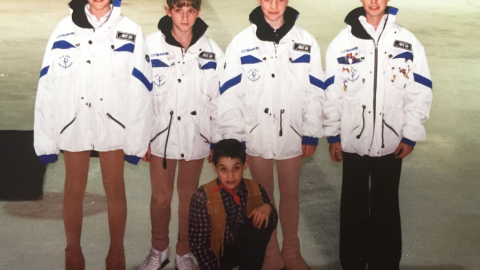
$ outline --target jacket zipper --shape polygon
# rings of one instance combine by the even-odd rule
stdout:
[[[107,113],[108,118],[109,118],[115,122],[119,125],[124,129],[125,129],[125,125],[124,125],[119,121],[113,117],[110,113]]]
[[[388,21],[388,15],[385,21],[383,29],[379,36],[377,41],[376,41],[372,38],[375,48],[375,52],[374,73],[374,79],[373,100],[373,132],[372,139],[370,147],[370,149],[372,148],[374,141],[376,125],[375,126],[376,120],[376,101],[377,87],[378,67],[378,44],[385,30],[386,25]]]
[[[167,165],[167,154],[166,156],[167,151],[167,147],[170,133],[172,121],[174,112],[173,113],[173,109],[171,112],[170,110],[170,119],[168,129],[165,145],[164,152],[163,165],[163,167],[166,171]]]
[[[362,105],[363,110],[362,115],[363,122],[361,132],[355,137],[358,139],[360,139],[361,135],[362,135],[365,128],[365,115],[366,105]]]
[[[69,126],[71,126],[76,119],[76,115],[73,120],[64,127],[60,132],[61,135]]]

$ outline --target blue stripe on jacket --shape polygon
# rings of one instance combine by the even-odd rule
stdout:
[[[418,74],[414,73],[414,81],[420,84],[430,88],[433,90],[433,84],[431,80]]]
[[[309,77],[310,79],[310,83],[315,86],[323,90],[327,89],[325,87],[324,81],[323,83],[320,79],[315,78],[315,77],[311,75]]]
[[[55,49],[65,49],[74,48],[75,46],[68,42],[64,40],[59,40],[61,41],[57,41],[53,44],[52,49],[52,50]]]
[[[47,74],[48,74],[49,68],[49,66],[48,66],[46,67],[45,67],[41,70],[39,78],[41,78]]]
[[[213,61],[211,61],[205,64],[206,65],[201,66],[201,69],[204,70],[212,69],[216,70],[217,66],[217,63]]]
[[[128,43],[114,50],[115,51],[119,52],[126,51],[124,52],[129,52],[133,53],[135,48],[135,45],[131,43]]]
[[[220,88],[220,95],[221,95],[226,91],[232,87],[240,83],[242,78],[242,74],[239,75],[224,83]]]
[[[251,55],[248,55],[246,56],[241,57],[241,63],[242,65],[247,64],[253,64],[258,63],[263,61]]]
[[[135,68],[134,67],[132,74],[133,76],[143,83],[148,90],[148,91],[152,91],[153,87],[153,83],[149,82],[149,81],[142,72]]]

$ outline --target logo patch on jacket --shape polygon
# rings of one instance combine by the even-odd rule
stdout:
[[[134,34],[118,31],[117,32],[116,38],[122,40],[131,41],[129,42],[135,43],[136,37],[136,35]]]
[[[248,73],[248,79],[249,79],[254,82],[255,82],[260,79],[261,76],[259,71],[256,69],[251,69]]]
[[[308,45],[299,43],[295,43],[293,49],[296,51],[298,51],[310,53],[311,51],[311,45]]]
[[[154,81],[153,79],[154,84],[158,86],[159,87],[163,86],[164,84],[165,86],[166,80],[166,79],[164,75],[160,75],[158,74],[154,76]]]
[[[65,69],[66,69],[72,66],[73,62],[71,61],[71,57],[68,55],[64,55],[60,57],[58,62],[59,66],[60,66]]]
[[[198,57],[202,59],[208,60],[212,60],[215,61],[215,53],[203,51],[203,52],[200,53]]]
[[[397,40],[394,43],[394,47],[403,49],[407,50],[412,51],[412,44],[405,42]]]

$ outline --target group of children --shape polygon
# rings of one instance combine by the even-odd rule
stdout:
[[[343,162],[340,234],[340,260],[345,269],[398,269],[401,255],[401,240],[398,189],[402,159],[412,152],[415,142],[425,140],[424,122],[428,119],[432,96],[430,75],[423,47],[413,34],[395,23],[396,8],[386,6],[389,0],[361,0],[363,7],[354,10],[344,19],[348,26],[334,39],[327,52],[325,75],[322,68],[319,47],[314,37],[295,23],[300,13],[288,5],[288,0],[259,0],[259,5],[249,15],[250,26],[233,38],[224,55],[217,44],[205,35],[208,25],[200,18],[201,0],[166,0],[165,15],[158,23],[158,32],[144,38],[138,25],[120,14],[121,0],[72,0],[69,5],[73,14],[60,22],[48,42],[38,86],[34,128],[36,152],[44,164],[55,162],[61,150],[64,155],[66,171],[64,207],[64,221],[66,234],[65,269],[86,269],[80,242],[83,216],[82,203],[87,181],[90,152],[98,151],[108,206],[110,246],[106,261],[106,270],[125,270],[124,236],[127,210],[123,172],[124,160],[135,165],[142,159],[150,163],[151,187],[151,249],[139,270],[161,269],[169,263],[170,251],[169,228],[174,183],[176,179],[179,202],[175,265],[178,270],[195,269],[194,256],[201,269],[231,269],[238,266],[244,270],[311,269],[301,255],[298,234],[299,203],[298,199],[299,179],[303,158],[313,156],[320,137],[329,137],[331,160]],[[204,158],[209,160],[218,177],[198,188]],[[277,171],[280,199],[277,207],[273,195],[275,162]],[[276,233],[277,220],[282,226],[283,241],[280,249]],[[242,178],[248,164],[254,180]]]

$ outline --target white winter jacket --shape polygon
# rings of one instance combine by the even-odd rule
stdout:
[[[36,102],[34,128],[34,147],[42,163],[55,162],[60,149],[74,152],[90,150],[105,151],[123,149],[127,161],[136,164],[147,151],[150,135],[152,111],[150,91],[152,90],[150,61],[140,27],[132,21],[120,14],[121,1],[115,0],[110,17],[103,26],[95,30],[90,25],[85,14],[84,5],[74,8],[71,16],[62,20],[55,29],[48,43],[40,76]]]
[[[299,13],[289,6],[284,14],[285,24],[275,31],[266,23],[260,6],[251,13],[250,18],[252,25],[237,35],[226,49],[225,64],[221,73],[221,84],[219,104],[219,119],[220,131],[223,138],[233,138],[246,143],[246,150],[249,155],[258,156],[267,159],[286,159],[302,155],[302,144],[317,145],[319,139],[323,134],[321,113],[324,100],[324,93],[323,74],[319,47],[313,36],[294,24]]]
[[[153,155],[175,159],[193,160],[207,157],[210,152],[210,146],[217,142],[221,139],[218,131],[217,114],[217,106],[219,89],[218,70],[219,63],[223,63],[223,53],[216,43],[204,35],[208,26],[198,17],[193,29],[193,37],[190,47],[186,50],[171,36],[172,22],[171,17],[165,16],[159,22],[159,31],[147,37],[147,41],[153,68],[153,88],[154,120],[151,139],[151,150]]]
[[[428,118],[432,100],[432,84],[425,54],[423,47],[413,34],[395,23],[395,17],[398,10],[392,7],[387,7],[387,15],[383,31],[378,40],[374,40],[358,19],[366,14],[363,8],[356,9],[349,14],[345,21],[349,25],[332,42],[327,51],[326,61],[327,87],[327,104],[324,110],[326,116],[325,125],[325,130],[329,143],[341,141],[343,151],[360,155],[377,156],[383,156],[393,153],[401,141],[412,146],[417,142],[425,140],[425,129],[423,124]]]

